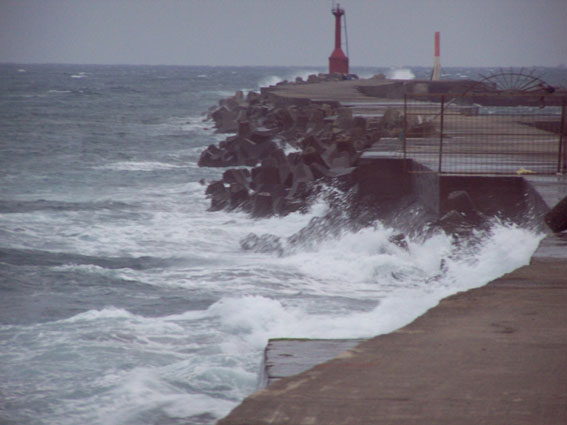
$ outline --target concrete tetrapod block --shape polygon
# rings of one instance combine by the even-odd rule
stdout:
[[[249,194],[246,186],[242,184],[238,183],[232,183],[229,188],[230,204],[230,208],[236,208],[246,202],[249,198]]]
[[[565,197],[556,205],[545,215],[545,221],[548,226],[553,232],[558,233],[567,230],[567,197]]]
[[[221,210],[227,206],[230,198],[229,193],[227,189],[224,185],[222,181],[213,181],[207,188],[205,192],[207,196],[211,198],[211,206],[208,210],[214,211]]]
[[[252,169],[252,180],[254,183],[255,187],[265,184],[276,185],[281,183],[280,178],[279,169],[274,166],[263,166]]]
[[[324,151],[325,151],[326,147],[316,136],[312,135],[308,135],[301,141],[299,143],[303,150],[308,150],[306,149],[310,148],[320,154]]]
[[[273,204],[273,199],[272,194],[265,192],[259,192],[254,195],[253,207],[252,212],[252,216],[257,218],[268,217],[274,214]]]
[[[214,145],[209,145],[206,150],[202,152],[198,161],[198,167],[217,167],[222,166],[223,162],[222,161],[222,155],[223,151]]]
[[[215,111],[211,115],[216,125],[217,131],[221,133],[225,133],[236,132],[238,128],[236,119],[238,113],[230,109],[225,106],[222,106]]]
[[[232,169],[226,170],[223,174],[223,182],[227,184],[239,183],[247,188],[249,187],[250,179],[250,173],[248,169],[244,168],[240,168],[238,169]]]
[[[327,167],[327,165],[321,154],[311,147],[307,147],[309,148],[304,149],[302,153],[302,159],[305,164],[310,165],[314,163],[318,163],[322,166]]]
[[[314,177],[310,167],[303,163],[298,163],[293,170],[293,182],[290,193],[290,197],[295,198],[302,198],[309,193],[313,185]]]
[[[247,120],[242,120],[238,122],[238,136],[244,138],[249,136],[251,132],[251,126],[249,121]]]

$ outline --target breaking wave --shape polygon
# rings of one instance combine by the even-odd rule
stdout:
[[[391,79],[410,80],[415,79],[415,75],[411,69],[407,68],[401,68],[397,69],[390,69],[387,74],[387,78]]]

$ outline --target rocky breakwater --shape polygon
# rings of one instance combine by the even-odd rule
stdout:
[[[369,225],[379,217],[376,199],[368,195],[368,164],[361,165],[359,158],[363,150],[384,137],[399,137],[404,129],[404,119],[400,110],[388,108],[383,114],[372,116],[357,116],[348,108],[335,101],[315,101],[303,98],[277,97],[269,87],[258,93],[252,91],[246,94],[240,91],[211,108],[207,116],[214,121],[217,133],[229,133],[227,138],[216,145],[210,145],[201,154],[198,164],[203,167],[226,167],[221,180],[209,182],[205,192],[211,201],[210,210],[243,210],[258,218],[274,215],[284,216],[292,212],[306,210],[313,199],[324,192],[331,205],[331,213],[310,226],[314,229],[337,227],[337,220],[347,221],[349,227]],[[479,215],[457,212],[440,220],[425,212],[420,227],[427,223],[429,228],[438,227],[452,233],[456,227],[478,226]],[[436,130],[431,124],[406,120],[406,131],[416,137],[432,134]],[[328,80],[329,76],[312,76],[306,83],[298,79],[295,83],[284,82],[279,84],[316,84]],[[400,209],[407,210],[409,204],[405,201]],[[475,217],[474,223],[468,223],[467,217]],[[468,199],[465,193],[455,199]],[[397,182],[388,182],[395,187]],[[313,236],[308,227],[306,232]],[[257,241],[250,241],[255,246]]]
[[[211,199],[211,210],[228,209],[241,209],[249,212],[255,217],[263,217],[275,214],[284,215],[304,208],[323,184],[334,186],[347,190],[355,184],[352,176],[358,158],[362,150],[379,140],[383,123],[379,121],[370,121],[363,117],[353,116],[351,109],[340,106],[337,102],[319,103],[308,101],[288,101],[272,96],[268,89],[261,92],[249,92],[246,96],[240,91],[233,96],[219,101],[219,105],[209,110],[209,116],[214,122],[218,133],[234,133],[216,145],[211,145],[202,152],[198,165],[205,167],[226,167],[222,180],[214,181],[209,184],[205,192]],[[299,81],[293,84],[314,84],[314,78],[310,78],[311,83]]]

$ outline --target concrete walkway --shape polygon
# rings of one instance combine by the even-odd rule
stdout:
[[[249,397],[218,425],[293,424],[297,425],[396,424],[402,425],[525,424],[567,424],[567,262],[563,259],[547,259],[535,257],[530,265],[519,269],[480,288],[451,296],[409,325],[393,333],[376,337],[328,362],[321,364],[302,374],[283,379]]]

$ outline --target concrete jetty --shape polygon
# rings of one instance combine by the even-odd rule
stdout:
[[[342,352],[330,360],[322,359],[320,364],[299,367],[305,371],[287,368],[293,359],[278,369],[282,373],[265,388],[251,395],[217,424],[224,425],[294,424],[300,425],[393,424],[567,424],[567,235],[548,233],[528,265],[491,282],[483,287],[450,296],[410,324],[394,332],[364,341],[353,347],[334,343],[334,349]],[[468,190],[481,212],[488,214],[499,209],[513,211],[523,201],[522,213],[532,207],[537,220],[567,195],[567,178],[563,175],[518,175],[507,171],[502,175],[482,175],[436,174],[434,167],[418,156],[406,158],[422,172],[408,175],[408,170],[398,151],[399,143],[384,140],[366,150],[359,161],[386,177],[389,172],[396,178],[405,173],[403,188],[441,215],[446,211],[445,200],[447,193],[461,189]],[[272,90],[272,95],[293,101],[335,102],[366,115],[379,114],[400,99],[374,96],[378,92],[383,95],[388,80],[324,82],[317,84],[285,85]],[[397,90],[402,81],[387,90]],[[382,190],[374,186],[368,190]]]
[[[411,324],[391,334],[379,336],[367,341],[329,361],[298,375],[281,380],[249,397],[226,418],[220,421],[218,425],[311,424],[341,425],[346,424],[516,424],[567,424],[567,369],[564,362],[567,357],[567,261],[536,258],[531,264],[477,289],[451,296]]]

